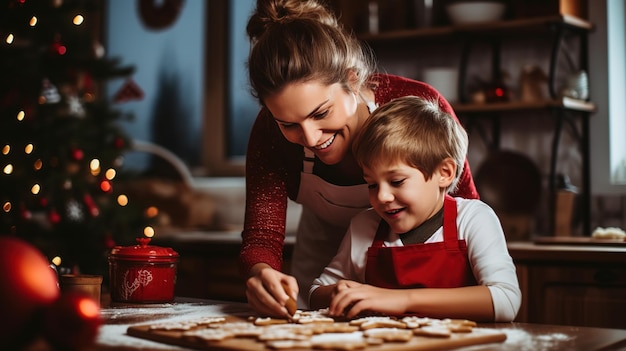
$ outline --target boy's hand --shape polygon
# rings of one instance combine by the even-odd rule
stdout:
[[[352,281],[342,280],[337,283],[332,295],[331,302],[329,308],[329,314],[336,316],[342,316],[348,318],[353,318],[364,312],[372,312],[381,313],[387,315],[400,315],[406,312],[408,296],[408,292],[402,290],[381,288],[359,283]]]

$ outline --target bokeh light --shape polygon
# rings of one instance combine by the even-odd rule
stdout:
[[[154,228],[153,228],[150,226],[146,226],[143,231],[145,236],[150,238],[154,236],[155,233]]]
[[[129,200],[127,196],[123,194],[122,194],[118,196],[117,199],[118,204],[123,207],[127,205],[128,205]]]

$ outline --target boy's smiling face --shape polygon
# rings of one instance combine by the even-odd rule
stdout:
[[[426,180],[424,174],[418,169],[403,162],[384,161],[376,163],[373,167],[363,167],[364,178],[368,185],[370,203],[375,211],[386,221],[395,233],[403,234],[417,227],[434,215],[442,208],[445,192],[442,187],[445,182],[445,170],[442,166],[438,166],[430,179]]]

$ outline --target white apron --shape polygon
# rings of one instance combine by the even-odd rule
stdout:
[[[300,293],[298,299],[298,308],[303,309],[308,308],[308,293],[314,279],[318,277],[337,252],[340,243],[348,228],[351,218],[359,212],[370,207],[367,186],[363,184],[350,186],[340,186],[329,183],[312,173],[314,156],[313,152],[305,148],[305,157],[298,195],[296,202],[302,204],[303,208],[297,232],[292,260],[291,273],[298,281]]]
[[[296,201],[303,205],[303,209],[297,231],[296,241],[292,258],[291,273],[297,280],[299,285],[298,308],[303,309],[308,309],[308,294],[313,281],[320,276],[324,269],[336,254],[339,246],[348,228],[351,218],[361,211],[370,207],[367,184],[348,186],[340,186],[332,184],[313,174],[313,168],[315,155],[311,150],[304,148],[305,155],[298,194]],[[378,107],[374,102],[367,100],[359,91],[359,96],[366,104],[370,114]]]

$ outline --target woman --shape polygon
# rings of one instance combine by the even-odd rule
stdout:
[[[368,193],[361,171],[351,155],[352,137],[377,106],[400,96],[413,95],[436,100],[443,111],[455,115],[449,103],[433,88],[424,83],[396,76],[375,73],[374,55],[360,45],[359,41],[341,28],[332,12],[314,0],[260,0],[246,27],[252,45],[248,62],[250,81],[254,93],[262,106],[250,135],[246,167],[246,211],[240,256],[242,268],[248,278],[246,294],[249,303],[259,314],[287,317],[286,301],[301,292],[297,306],[304,308],[309,288],[335,254],[353,216],[369,206]],[[281,273],[282,255],[288,197],[301,204],[303,208],[294,249],[291,276]],[[478,198],[467,159],[455,196]]]

